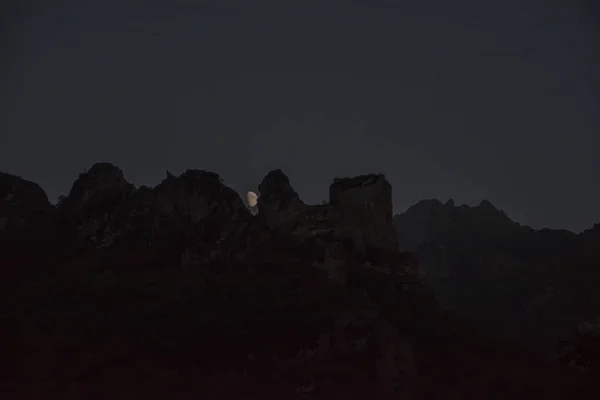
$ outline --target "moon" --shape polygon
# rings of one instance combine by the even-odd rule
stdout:
[[[258,195],[255,193],[251,191],[250,190],[247,194],[247,202],[249,207],[255,207],[257,204]]]

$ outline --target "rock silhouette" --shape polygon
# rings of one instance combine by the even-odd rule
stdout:
[[[600,312],[600,299],[597,294],[600,283],[600,238],[597,234],[597,225],[579,234],[557,229],[534,229],[515,222],[485,199],[477,207],[457,206],[451,200],[445,204],[433,199],[420,202],[393,218],[400,238],[407,249],[417,252],[426,284],[436,293],[441,304],[458,314],[481,321],[492,330],[523,341],[528,345],[550,351],[556,342],[568,339],[579,324],[594,320]]]
[[[117,166],[101,162],[80,175],[58,206],[51,206],[40,186],[9,174],[0,174],[0,228],[7,315],[17,328],[16,343],[4,343],[19,351],[14,375],[5,378],[10,397],[39,398],[156,398],[399,399],[441,398],[445,399],[518,398],[565,398],[587,389],[587,377],[554,365],[521,348],[481,334],[469,324],[439,310],[433,295],[420,282],[416,253],[402,251],[392,220],[391,188],[384,176],[376,174],[333,180],[328,204],[305,205],[282,170],[270,171],[259,185],[258,214],[253,216],[235,191],[225,185],[216,173],[189,169],[179,176],[170,174],[155,188],[133,186]]]

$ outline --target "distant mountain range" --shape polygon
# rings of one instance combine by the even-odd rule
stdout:
[[[495,331],[518,337],[532,343],[546,346],[568,335],[581,324],[595,321],[600,315],[600,223],[579,234],[565,230],[553,229],[536,230],[513,221],[503,212],[486,200],[474,207],[464,205],[456,206],[452,200],[443,203],[435,199],[419,201],[403,213],[393,216],[401,245],[418,253],[423,281],[432,289],[443,306],[464,316],[483,322]]]

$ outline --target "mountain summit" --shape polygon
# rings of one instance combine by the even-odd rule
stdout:
[[[600,311],[600,301],[596,294],[600,284],[600,243],[597,226],[580,234],[554,229],[536,229],[518,224],[485,199],[477,206],[456,205],[451,201],[443,204],[436,199],[422,201],[410,207],[406,212],[393,217],[400,240],[408,250],[417,252],[424,282],[436,295],[441,305],[462,316],[482,322],[492,330],[523,341],[538,348],[549,349],[557,342],[568,338],[578,326],[593,321]]]
[[[471,325],[441,311],[431,293],[421,284],[416,253],[401,250],[392,219],[391,187],[383,175],[375,174],[333,180],[328,204],[308,205],[301,201],[283,170],[270,171],[259,185],[258,214],[251,214],[236,192],[225,185],[217,173],[190,169],[178,176],[170,174],[155,188],[132,186],[118,167],[101,162],[80,175],[67,196],[54,208],[38,185],[8,174],[0,174],[0,239],[6,314],[19,332],[12,348],[19,349],[14,376],[6,376],[2,386],[12,391],[7,397],[57,399],[142,397],[146,398],[349,399],[473,399],[530,398],[533,392],[549,400],[575,396],[588,378],[548,363],[522,348],[484,335]],[[442,212],[444,205],[430,202],[428,208]]]

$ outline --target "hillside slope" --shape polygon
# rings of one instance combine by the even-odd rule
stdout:
[[[593,322],[600,313],[600,239],[597,226],[580,234],[562,230],[535,230],[512,221],[506,214],[485,200],[477,207],[455,206],[451,201],[443,204],[437,200],[425,200],[411,207],[403,213],[393,217],[401,242],[405,247],[418,253],[426,285],[433,290],[442,305],[462,315],[482,322],[495,331],[522,339],[529,344],[547,348],[557,341],[566,338],[576,330],[578,325],[585,322]]]

